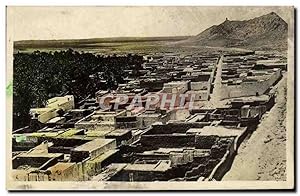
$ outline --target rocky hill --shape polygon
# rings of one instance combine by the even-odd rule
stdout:
[[[205,30],[199,34],[181,42],[183,44],[192,44],[205,46],[224,47],[231,47],[254,48],[259,48],[263,49],[277,47],[275,48],[287,49],[288,24],[279,16],[276,13],[272,12],[271,13],[258,17],[249,20],[239,21],[231,21],[227,19],[222,23],[218,25],[215,25]]]

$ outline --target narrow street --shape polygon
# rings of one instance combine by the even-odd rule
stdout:
[[[219,95],[219,91],[221,87],[222,78],[221,80],[222,70],[223,56],[221,56],[219,61],[217,65],[217,72],[215,77],[213,93],[211,95],[211,101],[212,103],[216,103],[219,102],[220,98]]]
[[[222,70],[223,56],[221,56],[219,61],[216,67],[217,67],[216,74],[215,78],[213,91],[211,95],[210,93],[210,100],[205,103],[205,107],[212,108],[221,107],[223,106],[225,102],[224,101],[220,101],[220,93],[222,78],[221,80]]]

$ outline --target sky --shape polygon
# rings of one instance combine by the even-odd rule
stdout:
[[[7,7],[7,19],[8,37],[15,41],[20,40],[62,39],[102,38],[103,37],[144,37],[167,36],[176,36],[197,35],[208,27],[222,23],[227,18],[230,20],[246,20],[266,14],[273,11],[287,21],[291,18],[291,12],[287,12],[287,7],[197,7],[192,7]]]

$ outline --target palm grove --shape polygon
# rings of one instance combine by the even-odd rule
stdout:
[[[101,89],[115,89],[119,83],[122,83],[127,75],[123,70],[132,69],[137,72],[143,62],[143,57],[137,55],[115,56],[117,55],[107,56],[95,55],[91,53],[81,53],[69,49],[69,50],[57,52],[42,52],[36,51],[32,53],[18,53],[14,54],[14,60],[13,64],[14,68],[13,79],[13,128],[16,129],[28,125],[30,118],[29,113],[30,107],[43,107],[48,99],[55,96],[60,96],[68,94],[74,95],[76,103],[92,95],[97,91]]]

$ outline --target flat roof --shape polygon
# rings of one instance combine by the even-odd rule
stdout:
[[[56,110],[53,108],[45,107],[43,108],[32,108],[31,107],[30,112],[34,112],[32,111],[37,112],[45,112],[50,111],[54,110],[52,111]]]
[[[275,63],[282,64],[286,64],[287,62],[279,58],[273,58],[271,59],[257,60],[257,64],[263,64],[268,63],[266,64],[270,63],[268,64],[273,63],[271,64]]]
[[[93,116],[99,117],[102,116],[114,116],[118,114],[117,112],[112,112],[104,111],[100,111],[102,112],[97,112],[93,113],[92,117]]]
[[[76,163],[59,162],[57,163],[53,166],[49,167],[48,170],[53,170],[51,171],[56,170],[56,171],[58,170],[62,171],[67,169],[75,165]]]
[[[187,131],[187,133],[196,133],[197,135],[204,136],[215,136],[224,137],[235,136],[239,136],[247,129],[246,127],[240,128],[231,127],[229,128],[222,126],[206,126],[202,128],[192,128]]]
[[[22,135],[32,137],[55,137],[64,132],[63,130],[60,130],[56,132],[35,132],[26,134],[22,134]]]
[[[95,158],[91,160],[89,160],[89,162],[98,163],[96,162],[101,162],[105,160],[109,157],[113,155],[119,151],[118,149],[113,149],[115,150],[109,150],[100,155]]]
[[[112,131],[109,133],[105,135],[108,136],[121,136],[127,134],[129,132],[131,132],[131,130],[127,129],[117,129]]]
[[[167,154],[171,152],[183,152],[185,150],[191,150],[195,149],[194,147],[190,148],[186,148],[184,147],[182,148],[160,148],[156,150],[146,151],[143,152],[143,154]]]
[[[83,129],[71,128],[68,129],[64,132],[57,136],[58,137],[69,137],[74,135],[82,131],[83,131]]]
[[[48,122],[49,123],[55,123],[63,119],[65,119],[65,117],[53,117],[55,118],[51,118]]]
[[[37,157],[50,158],[59,157],[63,155],[63,153],[36,153],[26,152],[28,153],[23,153],[16,156],[16,157],[23,158],[28,158],[33,157],[33,158]]]
[[[201,120],[207,116],[205,114],[197,113],[191,116],[191,117],[186,120],[189,122],[197,122]]]
[[[189,82],[187,81],[171,81],[166,83],[164,84],[185,84]]]
[[[140,114],[139,116],[142,117],[157,117],[161,116],[161,113],[152,112],[146,111],[145,112]]]
[[[154,171],[163,172],[169,169],[170,169],[171,165],[171,161],[167,160],[162,160],[155,164],[128,164],[124,169],[124,170],[137,171]]]
[[[111,131],[112,130],[102,129],[101,131],[95,130],[90,130],[86,131],[85,135],[89,137],[103,137],[110,133]]]
[[[186,94],[191,94],[204,93],[208,93],[209,95],[210,91],[209,93],[208,88],[205,89],[203,88],[199,90],[190,90],[185,93]]]
[[[228,99],[229,101],[236,102],[242,102],[257,101],[267,101],[271,98],[269,97],[271,96],[264,94],[263,95],[255,96],[242,97],[238,98],[234,98]]]
[[[109,179],[116,174],[122,170],[123,170],[123,168],[127,166],[127,163],[113,163],[109,165],[106,170],[102,172],[96,176],[95,175],[92,179],[92,181],[104,181]]]
[[[89,151],[89,152],[102,147],[110,143],[115,141],[115,139],[106,139],[98,138],[79,146],[74,149],[74,151]]]
[[[88,111],[88,109],[84,109],[77,108],[69,110],[69,112],[79,112]]]

